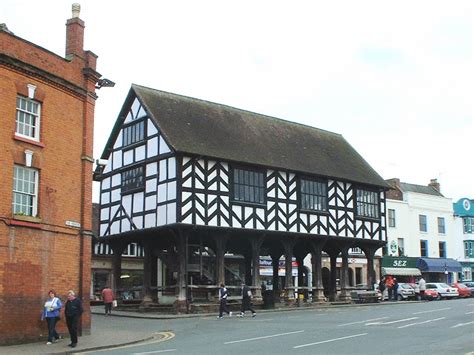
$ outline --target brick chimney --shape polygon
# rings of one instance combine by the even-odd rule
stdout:
[[[430,183],[427,185],[435,189],[436,191],[441,192],[440,189],[440,183],[436,180],[438,179],[430,179]]]
[[[84,41],[84,30],[85,26],[83,21],[79,18],[80,10],[80,4],[74,3],[72,6],[72,19],[67,20],[66,27],[66,58],[71,59],[75,56],[82,58],[84,57],[84,51],[83,47]]]
[[[400,184],[400,179],[398,178],[394,178],[385,180],[391,187],[391,189],[386,192],[386,197],[387,199],[398,200],[403,200],[403,192],[401,191]]]

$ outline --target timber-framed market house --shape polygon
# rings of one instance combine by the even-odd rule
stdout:
[[[156,90],[136,85],[132,85],[101,158],[108,162],[96,170],[95,179],[101,182],[100,215],[100,241],[108,244],[113,251],[113,272],[114,288],[120,289],[121,255],[129,243],[139,243],[144,249],[143,303],[160,303],[171,298],[177,312],[189,311],[193,301],[214,295],[218,284],[238,285],[241,279],[250,285],[257,297],[261,297],[260,256],[271,260],[273,271],[273,290],[285,295],[285,299],[291,303],[295,289],[292,273],[292,261],[296,260],[298,267],[297,284],[316,302],[324,300],[323,290],[330,299],[348,299],[348,257],[350,248],[361,248],[367,260],[367,286],[375,283],[374,252],[386,243],[385,212],[385,197],[386,183],[341,135],[315,128],[218,104]],[[329,257],[331,266],[328,280],[323,285],[322,256]],[[312,278],[308,286],[308,270],[303,267],[303,259],[310,255]],[[336,258],[343,261],[338,277],[340,293],[336,295]],[[285,260],[285,277],[279,281],[278,271],[280,259]]]

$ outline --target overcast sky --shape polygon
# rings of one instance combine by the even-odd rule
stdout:
[[[442,193],[456,201],[462,197],[474,198],[474,78],[473,41],[474,1],[399,1],[256,1],[159,1],[131,1],[81,0],[81,18],[86,22],[85,47],[98,55],[98,72],[117,83],[116,87],[99,89],[96,107],[94,156],[99,157],[132,83],[224,104],[340,133],[385,179],[397,177],[404,182],[425,185],[434,177],[440,182]],[[63,56],[65,48],[65,22],[71,15],[71,0],[2,0],[0,21],[18,36]]]

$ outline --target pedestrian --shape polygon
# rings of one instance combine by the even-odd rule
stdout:
[[[396,278],[394,278],[393,281],[393,293],[394,301],[398,301],[398,282]]]
[[[385,278],[382,278],[379,283],[379,287],[378,285],[379,291],[381,294],[382,302],[384,299],[385,283]]]
[[[253,317],[257,316],[255,311],[252,307],[251,302],[252,294],[250,289],[243,281],[242,283],[242,305],[240,317],[244,316],[246,310],[250,310],[252,314],[252,318]]]
[[[48,298],[44,305],[42,316],[42,320],[46,318],[48,329],[48,339],[46,344],[49,345],[58,341],[60,337],[56,331],[56,324],[60,318],[60,312],[62,305],[61,301],[56,295],[55,290],[50,290],[48,293]]]
[[[106,286],[102,291],[102,296],[105,307],[105,315],[111,315],[112,306],[115,298],[114,294],[112,290],[109,286]]]
[[[420,297],[423,301],[425,299],[426,283],[426,282],[423,277],[421,277],[418,282],[420,291]]]
[[[77,298],[74,291],[70,290],[67,297],[68,299],[65,305],[65,313],[67,325],[70,334],[71,342],[68,346],[73,348],[77,346],[78,339],[77,338],[78,323],[80,317],[83,312],[82,301],[78,298]]]
[[[388,294],[388,300],[391,301],[393,296],[393,278],[391,275],[387,275],[385,280],[385,284]]]
[[[223,312],[227,313],[230,317],[232,316],[232,312],[229,311],[227,305],[227,298],[229,294],[227,289],[223,283],[220,284],[219,293],[219,299],[220,303],[219,310],[219,314],[218,319],[221,319],[223,316]]]

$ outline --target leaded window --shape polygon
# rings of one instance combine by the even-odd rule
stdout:
[[[301,209],[308,210],[323,211],[327,211],[327,184],[324,182],[314,180],[302,179],[300,181],[300,203]]]
[[[122,193],[130,192],[135,191],[144,187],[144,172],[143,165],[135,168],[122,172],[121,176],[122,178],[122,185],[121,189]]]
[[[15,165],[14,168],[13,191],[13,214],[20,214],[28,216],[37,216],[37,204],[38,182],[38,170]]]
[[[264,204],[265,202],[265,188],[264,173],[257,171],[241,169],[233,169],[233,197],[234,201],[251,203]]]
[[[40,104],[30,99],[18,96],[16,100],[16,128],[15,133],[18,135],[33,139],[34,140],[39,141],[40,125]]]
[[[357,189],[356,196],[357,215],[361,217],[375,218],[379,218],[379,197],[377,192],[373,191],[365,190],[361,189]]]
[[[143,141],[145,137],[145,121],[142,120],[142,121],[134,123],[123,128],[123,145],[124,147]]]

